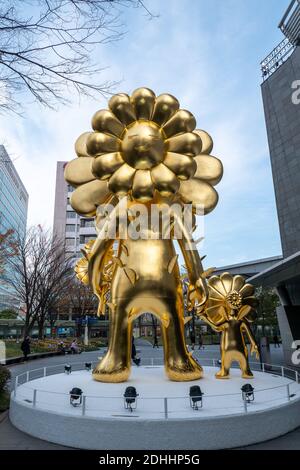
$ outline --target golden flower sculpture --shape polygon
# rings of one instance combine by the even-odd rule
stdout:
[[[66,165],[65,178],[70,184],[77,188],[72,195],[71,204],[76,211],[86,216],[94,216],[97,206],[109,200],[112,195],[120,197],[127,195],[142,203],[151,201],[157,192],[164,197],[173,197],[176,193],[184,203],[192,203],[195,211],[207,213],[213,210],[218,201],[218,195],[213,186],[217,184],[222,177],[223,169],[220,160],[210,155],[213,145],[212,138],[204,131],[196,129],[196,120],[190,112],[180,108],[178,100],[170,94],[163,94],[157,97],[149,88],[139,88],[130,96],[123,94],[114,95],[109,102],[109,109],[97,111],[92,120],[93,132],[87,132],[81,135],[74,146],[79,157]]]
[[[233,276],[229,273],[224,273],[220,276],[212,276],[208,281],[209,298],[205,306],[207,316],[213,320],[217,324],[224,320],[229,318],[230,315],[238,313],[245,313],[247,310],[248,320],[251,321],[253,314],[253,310],[257,304],[257,300],[254,294],[254,288],[251,284],[245,283],[244,277],[239,275]],[[246,309],[241,307],[247,307]]]
[[[211,326],[215,330],[222,333],[220,346],[221,350],[221,369],[216,375],[217,378],[229,378],[230,368],[233,361],[238,361],[244,378],[251,378],[253,375],[250,369],[248,361],[248,351],[244,336],[247,336],[251,345],[251,353],[255,353],[258,359],[259,355],[258,347],[252,332],[249,323],[253,321],[255,317],[255,308],[257,301],[254,295],[254,288],[250,283],[245,283],[245,279],[239,275],[233,276],[227,272],[219,276],[212,276],[208,281],[208,286],[209,296],[206,304],[198,309],[199,316]]]

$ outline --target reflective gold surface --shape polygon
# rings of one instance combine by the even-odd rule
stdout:
[[[209,296],[205,305],[198,307],[198,315],[216,331],[221,332],[221,369],[216,375],[217,378],[222,379],[229,378],[230,374],[230,368],[233,361],[237,361],[241,369],[243,378],[252,378],[253,376],[249,366],[248,357],[248,351],[245,339],[245,335],[250,343],[250,352],[255,353],[257,358],[259,358],[259,350],[251,330],[250,324],[255,317],[255,307],[257,302],[254,296],[254,287],[250,284],[246,284],[244,278],[239,275],[233,276],[229,273],[224,273],[220,276],[212,276],[208,281],[208,286]]]
[[[210,154],[213,145],[211,137],[203,130],[195,130],[196,120],[189,111],[181,109],[176,98],[168,94],[157,96],[147,88],[139,88],[130,95],[120,93],[109,99],[109,110],[99,110],[92,119],[93,132],[85,133],[80,136],[75,145],[78,158],[68,164],[65,171],[65,179],[76,188],[71,199],[72,206],[78,213],[91,217],[96,215],[97,208],[113,200],[114,210],[98,231],[98,236],[95,242],[86,247],[85,257],[77,263],[76,273],[83,283],[89,282],[99,300],[99,313],[103,312],[103,303],[108,304],[110,311],[110,337],[108,351],[93,372],[93,379],[104,382],[120,382],[128,379],[131,365],[131,341],[133,321],[144,312],[152,313],[160,320],[163,337],[165,369],[169,379],[179,381],[190,381],[202,377],[202,368],[187,350],[184,335],[184,308],[182,284],[173,239],[175,229],[181,228],[182,236],[178,241],[188,273],[190,285],[189,291],[190,301],[199,307],[207,301],[208,292],[200,258],[192,237],[192,227],[187,228],[172,203],[176,202],[180,206],[187,202],[192,204],[194,213],[208,213],[217,205],[218,196],[213,186],[219,182],[223,173],[222,163]],[[166,227],[161,224],[154,229],[150,223],[143,231],[143,237],[135,238],[122,236],[127,220],[135,221],[134,205],[140,202],[149,221],[153,207],[166,207],[170,222],[169,231],[170,239],[164,237]],[[116,256],[112,256],[112,246],[118,245]],[[110,235],[113,224],[117,227],[115,235]],[[97,226],[101,217],[97,215]],[[111,297],[107,303],[108,292]]]

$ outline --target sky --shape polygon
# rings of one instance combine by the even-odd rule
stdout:
[[[212,154],[221,159],[224,166],[224,177],[216,188],[219,194],[219,203],[215,210],[204,218],[205,240],[201,248],[201,255],[207,255],[206,264],[210,266],[220,266],[274,256],[281,254],[281,247],[260,86],[261,82],[260,61],[284,38],[277,26],[290,0],[145,0],[145,4],[155,16],[151,20],[142,9],[125,9],[122,19],[127,31],[122,41],[99,47],[94,53],[101,66],[107,67],[103,74],[103,80],[114,80],[120,82],[114,91],[130,93],[140,86],[150,87],[157,94],[165,92],[175,95],[183,108],[190,110],[196,118],[198,128],[204,129],[212,135],[215,144]],[[106,107],[106,98],[90,99],[83,97],[75,100],[68,106],[61,106],[55,111],[30,103],[25,106],[23,116],[11,115],[0,115],[0,143],[5,145],[29,193],[28,225],[40,224],[52,228],[54,207],[56,161],[75,159],[74,142],[81,133],[90,130],[91,117],[99,109]]]

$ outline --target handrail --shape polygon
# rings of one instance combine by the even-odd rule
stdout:
[[[255,393],[286,387],[294,383],[299,383],[299,375],[297,370],[293,369],[280,365],[264,363],[250,362],[249,361],[249,365],[257,365],[266,367],[275,367],[280,368],[282,374],[276,374],[276,372],[272,370],[268,371],[267,369],[264,373],[270,373],[275,375],[284,376],[285,371],[293,372],[295,375],[295,379],[288,378],[291,380],[285,384],[267,388],[261,389],[255,389]],[[18,387],[25,384],[38,379],[37,377],[30,379],[30,374],[36,372],[43,372],[43,377],[47,376],[47,369],[52,369],[58,367],[64,368],[66,364],[58,364],[31,370],[23,372],[15,377],[15,383],[14,392],[16,397],[16,391]],[[50,391],[39,389],[34,389],[29,387],[25,387],[28,389],[46,393],[69,396],[70,394],[61,392]],[[231,393],[217,394],[211,395],[205,394],[205,398],[218,397],[232,396],[241,394],[238,391],[237,393]],[[110,396],[92,395],[83,395],[88,398],[111,399],[117,398],[120,399],[120,396],[114,397]],[[81,370],[85,368],[85,364],[82,362],[78,362],[70,364],[72,366],[80,366],[83,368]],[[19,382],[19,377],[23,376],[25,375],[27,380],[21,384]],[[219,366],[215,365],[216,359],[205,359],[212,362],[212,367],[216,368]],[[166,397],[141,397],[139,398],[146,399],[161,399]],[[182,397],[167,397],[169,399],[178,399],[189,398],[187,395]],[[91,364],[97,364],[98,361],[91,361]],[[148,358],[149,360],[154,359],[152,358]]]

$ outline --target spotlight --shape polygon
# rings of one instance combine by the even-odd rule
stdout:
[[[64,368],[65,373],[69,375],[70,373],[71,375],[72,369],[71,365],[67,364],[66,364]]]
[[[247,383],[241,387],[242,393],[242,399],[248,403],[254,401],[254,389],[251,384]]]
[[[203,407],[202,396],[203,398],[203,393],[201,390],[200,386],[196,385],[194,386],[192,386],[191,385],[189,394],[190,398],[190,404],[193,410],[197,410],[199,409],[198,404],[199,402],[201,408]]]
[[[90,371],[92,367],[92,363],[90,362],[86,362],[85,365],[85,370]]]
[[[70,394],[70,404],[74,407],[80,406],[82,403],[82,390],[79,388],[75,387],[69,392]]]
[[[124,395],[124,403],[125,409],[127,409],[132,412],[137,406],[137,399],[138,395],[136,390],[135,387],[130,386],[126,388]]]

